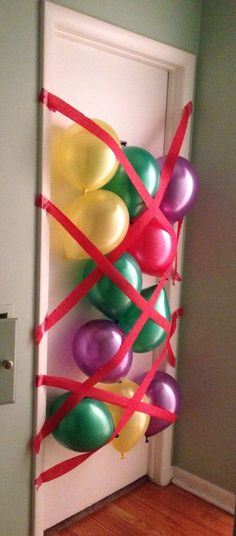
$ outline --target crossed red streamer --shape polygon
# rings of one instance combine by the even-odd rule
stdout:
[[[125,169],[134,185],[149,209],[139,218],[134,223],[136,236],[154,216],[160,221],[164,228],[173,233],[173,229],[158,208],[160,202],[163,196],[171,174],[182,143],[192,107],[191,102],[185,107],[182,118],[178,127],[162,171],[160,187],[154,201],[152,199],[121,149],[109,134],[98,125],[57,97],[43,90],[39,98],[53,111],[59,111],[102,139],[112,149]],[[133,288],[128,288],[124,279],[121,275],[99,251],[72,223],[52,203],[41,196],[37,201],[37,205],[49,211],[70,233],[88,252],[93,259],[98,263],[102,270],[96,269],[86,278],[84,287],[81,293],[81,284],[53,312],[53,317],[47,317],[42,325],[38,327],[36,338],[39,343],[45,331],[57,322],[91,287],[105,272],[123,289],[126,285],[125,291],[137,305],[138,298]],[[140,306],[143,311],[120,349],[110,362],[102,367],[80,387],[80,393],[72,393],[64,403],[44,424],[43,428],[34,440],[34,448],[38,452],[42,439],[48,435],[68,412],[87,394],[89,386],[93,386],[98,381],[103,378],[106,373],[114,368],[123,358],[126,352],[130,348],[149,316],[153,317],[155,310],[150,310],[148,301]],[[174,331],[177,317],[182,313],[179,309],[173,317],[170,329],[163,325],[164,318],[158,319],[158,323],[167,331],[168,337],[165,347],[146,376],[133,397],[127,401],[127,408],[109,441],[111,441],[123,427],[136,409],[167,350],[174,361],[169,341]],[[63,462],[43,473],[35,480],[38,486],[43,482],[64,474],[84,461],[96,451],[93,451]],[[164,285],[170,269],[168,269],[150,299],[150,306],[154,305],[159,294]],[[123,244],[128,242],[132,233],[128,233],[128,238],[109,256],[114,263],[114,255],[118,257],[128,247]],[[157,215],[154,209],[158,210]]]
[[[90,377],[83,383],[85,388],[80,394],[71,394],[64,402],[45,422],[42,428],[34,439],[34,451],[39,452],[41,443],[45,437],[51,433],[54,429],[67,414],[70,411],[77,405],[80,400],[86,396],[86,388],[94,385],[103,379],[103,377],[116,367],[122,360],[133,344],[145,323],[148,318],[148,311],[143,311],[129,333],[118,351],[112,359],[101,367]],[[149,301],[152,306],[156,301],[159,289],[157,286]],[[163,279],[162,285],[163,287],[165,282]],[[154,376],[155,371],[153,373]]]
[[[96,263],[99,267],[102,275],[107,275],[122,291],[126,293],[129,298],[142,310],[147,309],[149,316],[161,326],[167,333],[169,330],[170,323],[154,309],[149,306],[147,301],[134,288],[124,277],[118,270],[100,251],[78,227],[72,223],[68,217],[63,212],[44,196],[41,195],[36,198],[36,205],[44,209],[58,221],[83,248]]]
[[[84,388],[84,384],[78,381],[72,380],[69,378],[45,375],[38,375],[36,378],[36,387],[44,386],[42,385],[68,390],[73,393],[80,393]],[[114,393],[109,392],[102,388],[94,387],[86,387],[86,396],[109,403],[115,404],[123,408],[128,407],[129,400],[127,397]],[[175,414],[163,408],[146,403],[142,401],[138,401],[136,407],[136,411],[142,412],[154,417],[161,418],[167,420],[171,423],[175,422],[176,418]]]
[[[127,415],[124,413],[114,432],[107,442],[108,443],[113,440],[123,427],[134,411],[135,411],[139,408],[140,400],[147,388],[150,382],[161,363],[165,355],[167,346],[171,335],[169,335],[165,346],[161,352],[150,370],[145,377],[134,396],[130,399],[125,398],[124,396]],[[43,472],[35,479],[35,483],[38,488],[44,483],[59,477],[79,466],[105,445],[86,453],[81,454],[67,460],[59,463]],[[39,379],[38,386],[43,385],[56,385],[57,381],[57,377],[51,377],[43,376],[48,379],[46,380]],[[121,406],[120,401],[114,393],[110,393],[110,402]],[[66,388],[66,384],[70,390],[72,386],[70,380],[67,384],[67,379],[62,379],[64,383],[60,385]],[[181,310],[178,310],[174,313],[175,319],[174,323],[176,323],[177,317],[181,315]],[[71,398],[78,395],[71,394],[66,401],[67,402]],[[173,412],[172,415],[173,423],[176,419],[176,416]],[[154,407],[150,405],[149,412],[153,411]],[[103,401],[108,393],[107,392],[104,391]],[[94,387],[95,391],[93,396],[96,398],[97,393]],[[167,419],[171,422],[169,415],[166,415]],[[78,396],[74,405],[78,402]],[[162,408],[155,408],[161,411]],[[173,327],[173,333],[174,331],[174,325]]]
[[[173,228],[159,209],[159,205],[166,189],[182,144],[190,115],[192,111],[192,104],[190,101],[184,108],[181,120],[177,128],[176,132],[165,160],[161,175],[161,181],[156,196],[152,199],[135,171],[119,146],[111,136],[97,124],[69,105],[54,95],[42,89],[39,99],[42,103],[46,104],[51,111],[58,111],[86,128],[91,132],[97,135],[112,149],[128,173],[130,179],[143,198],[149,205],[149,209],[144,212],[134,223],[130,225],[129,231],[123,241],[107,258],[113,262],[117,260],[124,251],[127,251],[135,239],[143,230],[154,216],[160,223],[171,235],[176,245],[176,237]],[[55,310],[50,313],[36,330],[35,338],[37,343],[39,343],[45,332],[61,319],[88,291],[103,275],[102,271],[96,268],[57,306]],[[37,206],[47,209],[42,199],[38,198],[36,202]],[[126,284],[124,277],[123,279],[124,284]]]

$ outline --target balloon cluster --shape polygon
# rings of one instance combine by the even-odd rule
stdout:
[[[143,201],[111,149],[95,135],[74,123],[62,134],[58,156],[60,168],[64,177],[78,192],[78,196],[65,211],[70,220],[88,237],[103,254],[108,254],[122,242],[129,228],[145,209]],[[111,360],[120,348],[140,315],[140,310],[123,291],[105,275],[88,292],[87,297],[94,306],[108,318],[91,320],[79,327],[74,336],[72,350],[75,361],[81,371],[89,377]],[[79,452],[85,452],[98,448],[108,442],[121,418],[124,409],[117,405],[88,398],[84,398],[63,418],[54,431],[54,437],[66,447]],[[149,300],[156,287],[142,288],[143,273],[161,278],[173,260],[173,237],[153,218],[126,253],[122,254],[113,265],[145,300]],[[165,339],[166,333],[162,327],[152,320],[148,319],[134,342],[132,349],[128,350],[120,363],[109,374],[105,374],[100,385],[103,390],[129,398],[133,397],[145,375],[137,378],[135,382],[126,378],[131,368],[134,352],[143,353],[158,347]],[[183,218],[189,211],[196,200],[199,184],[197,173],[187,159],[178,157],[171,179],[160,206],[161,210],[171,224]],[[112,444],[122,455],[134,446],[144,433],[148,438],[170,425],[169,421],[135,411],[117,437],[112,440]],[[177,382],[167,373],[157,372],[153,378],[142,401],[178,414],[181,410],[181,394]],[[164,161],[164,156],[157,159],[143,148],[129,146],[122,149],[151,196],[155,195],[159,188],[160,174]],[[64,235],[65,256],[69,259],[88,259],[89,255],[68,233]],[[166,292],[163,287],[153,308],[167,320],[172,320]],[[102,127],[119,144],[119,137],[108,124],[96,119],[95,123]],[[67,393],[55,399],[49,410],[51,416],[67,398]],[[85,265],[84,278],[97,266],[90,258]]]

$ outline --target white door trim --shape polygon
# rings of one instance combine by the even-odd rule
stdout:
[[[46,0],[42,4],[41,47],[41,68],[40,87],[44,87],[50,91],[50,87],[47,72],[44,67],[44,52],[47,48],[47,58],[52,61],[52,46],[53,36],[60,34],[63,39],[78,40],[91,47],[105,49],[115,56],[121,55],[156,66],[168,71],[168,91],[167,114],[165,148],[169,148],[170,142],[180,117],[183,106],[193,98],[195,63],[195,57],[191,54],[154,40],[117,27],[105,22],[57,5]],[[38,292],[37,301],[38,305],[37,322],[42,322],[48,310],[48,279],[49,249],[47,245],[49,241],[48,219],[45,211],[39,211],[38,252],[43,244],[44,255],[38,255]],[[171,468],[172,429],[168,430],[150,442],[150,457],[148,473],[155,482],[165,484],[170,481],[172,475]],[[43,106],[41,110],[40,148],[41,164],[39,189],[49,196],[48,186],[44,178],[47,174],[48,165],[47,136],[48,111]],[[43,536],[42,488],[34,492],[34,536]],[[35,430],[39,430],[44,422],[46,411],[46,401],[45,388],[40,387],[40,396],[36,399],[35,422]],[[46,374],[47,360],[47,335],[37,349],[37,374]],[[179,305],[179,287],[170,288],[169,297],[172,310],[176,309]],[[190,127],[188,130],[180,155],[188,157],[190,144]],[[42,452],[35,460],[35,474],[38,475],[43,469],[43,447]],[[172,343],[175,353],[177,349],[177,334]],[[174,375],[174,370],[164,369]]]

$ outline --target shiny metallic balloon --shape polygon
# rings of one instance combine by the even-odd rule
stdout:
[[[66,129],[62,135],[58,149],[57,159],[60,170],[64,177],[68,182],[82,193],[100,188],[111,179],[118,167],[119,163],[113,151],[101,140],[95,135],[79,125],[75,123]],[[93,120],[114,138],[113,139],[119,144],[119,140],[118,136],[111,126],[104,122],[98,119]]]
[[[183,218],[192,208],[196,201],[199,190],[199,177],[197,172],[191,163],[186,158],[178,157],[168,186],[161,203],[160,208],[168,220],[173,223]],[[163,168],[165,157],[161,157],[157,159],[160,170]]]
[[[77,331],[74,337],[72,347],[74,358],[80,370],[88,376],[90,376],[98,370],[101,366],[110,361],[120,348],[126,337],[124,333],[118,325],[109,320],[98,319],[89,321],[82,325]],[[124,378],[128,373],[132,363],[132,350],[129,350],[125,355],[119,365],[115,367],[112,371],[101,380],[107,382],[117,382]]]
[[[103,254],[109,253],[120,244],[128,231],[129,221],[129,215],[126,205],[120,197],[112,192],[101,190],[95,190],[77,198],[65,211],[66,214],[71,220],[96,246]],[[63,233],[63,240],[65,253],[65,257],[69,259],[84,259],[90,257],[83,248],[65,231]]]
[[[129,251],[137,261],[143,273],[154,276],[161,277],[170,265],[172,262],[175,255],[175,245],[172,236],[165,230],[161,226],[154,218],[145,228],[143,231],[133,243],[129,249]]]
[[[66,415],[56,427],[53,432],[53,435],[57,441],[65,447],[78,452],[86,452],[100,447],[108,441],[114,430],[114,425],[112,417],[107,407],[103,402],[89,398],[84,398]],[[49,416],[51,416],[62,404],[70,394],[66,393],[57,398],[51,405],[49,409]]]
[[[139,353],[151,350],[160,345],[164,340],[166,336],[166,331],[159,325],[150,319],[147,320],[135,341],[133,345],[133,351]],[[120,327],[128,334],[131,329],[142,312],[140,310],[134,303],[120,316],[119,323]],[[154,309],[169,321],[171,317],[169,305],[165,289],[162,289],[155,303]],[[147,300],[149,300],[153,293],[156,287],[152,286],[145,289],[140,294]]]
[[[181,413],[182,405],[182,396],[180,388],[176,380],[168,374],[162,371],[157,371],[152,380],[146,392],[146,395],[150,404],[160,407],[178,415]],[[145,435],[148,437],[155,435],[171,425],[170,421],[155,417],[151,417],[150,422]],[[146,374],[143,374],[134,380],[140,385]]]
[[[151,196],[154,196],[159,186],[160,174],[159,168],[153,155],[143,148],[134,146],[129,146],[124,148],[124,153],[132,165]],[[120,165],[111,180],[105,185],[104,189],[111,191],[119,195],[124,201],[128,208],[131,220],[143,211],[145,207],[145,205],[125,171],[122,165]]]
[[[138,441],[143,437],[147,429],[150,419],[148,414],[137,411],[136,410],[120,432],[118,436],[112,440],[111,445],[123,455],[129,450],[133,448]],[[107,384],[101,387],[110,392],[115,393],[128,398],[132,398],[138,389],[138,385],[134,382],[130,380],[125,380],[120,383]],[[119,422],[124,412],[124,408],[107,402],[106,404],[112,416],[115,427]],[[143,402],[147,403],[149,402],[145,394],[142,398]]]
[[[110,318],[117,319],[132,303],[129,297],[116,286],[108,277],[104,275],[91,289],[88,293],[87,296],[91,303]],[[142,273],[140,268],[134,257],[127,253],[125,253],[113,264],[117,269],[139,293],[142,287]],[[90,260],[86,264],[84,271],[84,275],[87,276],[96,266],[94,262]]]

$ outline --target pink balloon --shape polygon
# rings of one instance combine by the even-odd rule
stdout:
[[[161,202],[160,208],[168,220],[173,223],[183,218],[192,208],[196,201],[199,190],[199,177],[197,172],[192,165],[186,158],[178,157],[168,186]],[[165,157],[161,157],[156,160],[161,170],[163,168]]]
[[[175,249],[172,237],[168,232],[161,228],[157,220],[153,219],[145,228],[144,230],[138,238],[130,248],[129,251],[137,261],[143,273],[150,275],[161,277],[173,260],[175,253]]]

